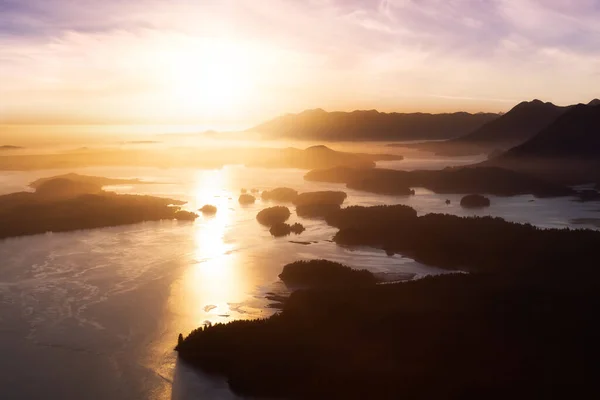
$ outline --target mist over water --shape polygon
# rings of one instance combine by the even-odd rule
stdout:
[[[216,216],[201,216],[194,222],[166,221],[92,230],[21,237],[0,241],[0,366],[11,373],[0,376],[0,385],[4,398],[141,399],[234,398],[224,382],[207,377],[178,363],[173,349],[179,333],[185,334],[206,322],[216,323],[239,319],[268,317],[273,311],[264,295],[269,292],[287,293],[277,277],[284,264],[301,259],[325,258],[393,277],[395,273],[414,273],[418,276],[442,272],[399,256],[387,257],[384,252],[371,249],[345,249],[329,241],[336,231],[319,221],[299,219],[292,210],[291,222],[301,221],[307,229],[302,235],[274,239],[255,219],[256,213],[271,204],[258,200],[254,205],[242,206],[237,201],[241,188],[263,190],[285,185],[301,191],[324,190],[345,190],[348,194],[347,205],[406,204],[417,209],[419,213],[440,212],[460,215],[487,214],[546,227],[573,226],[572,219],[598,218],[598,207],[591,203],[574,202],[571,198],[535,199],[531,196],[491,197],[492,206],[482,211],[465,210],[460,207],[460,195],[438,195],[417,187],[415,197],[382,196],[346,189],[344,185],[308,182],[303,180],[304,170],[247,168],[242,166],[227,166],[221,169],[87,168],[76,171],[51,170],[27,172],[0,172],[0,189],[3,194],[27,189],[28,183],[38,178],[70,172],[117,178],[139,178],[152,183],[104,188],[120,193],[148,194],[188,201],[185,208],[194,211],[208,203],[218,207]],[[449,164],[472,163],[475,159],[441,159],[413,158],[379,165],[388,168],[441,168]],[[305,245],[289,241],[312,242]]]

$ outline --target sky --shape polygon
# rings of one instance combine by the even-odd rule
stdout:
[[[587,101],[600,96],[600,0],[165,0],[0,0],[0,123],[115,123],[150,124],[197,123],[218,127],[249,126],[281,114],[315,108],[334,110],[374,109],[399,112],[506,111],[519,102],[536,98],[563,105]]]

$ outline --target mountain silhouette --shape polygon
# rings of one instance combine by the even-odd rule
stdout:
[[[556,158],[589,159],[600,160],[600,105],[586,105],[580,104],[572,108],[549,126],[541,131],[527,142],[508,151],[500,158]]]
[[[342,140],[346,141],[361,140],[440,140],[454,138],[465,132],[472,131],[497,118],[499,114],[485,113],[472,114],[463,112],[440,114],[416,113],[383,113],[376,110],[345,112],[328,112],[321,109],[305,110],[300,113],[281,116],[247,130],[260,133],[267,137],[335,141]]]
[[[505,150],[525,142],[554,121],[570,107],[557,106],[549,102],[543,102],[539,100],[535,100],[528,102],[521,102],[504,115],[485,124],[471,133],[448,142],[448,149],[464,147],[464,154],[488,153],[495,150]]]
[[[600,105],[589,105],[579,104],[571,108],[553,123],[541,131],[530,140],[516,147],[493,159],[488,163],[495,165],[553,178],[574,183],[586,183],[592,181],[598,181],[600,174]]]

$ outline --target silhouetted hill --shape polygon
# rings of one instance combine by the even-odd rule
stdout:
[[[441,143],[428,143],[415,146],[425,150],[432,150],[438,154],[457,155],[465,155],[487,153],[499,150],[505,150],[525,142],[554,121],[570,107],[557,106],[549,102],[545,103],[539,100],[535,100],[528,102],[522,102],[500,117],[486,123],[477,129],[458,138]]]
[[[95,185],[100,188],[104,186],[115,185],[140,184],[147,183],[154,183],[152,182],[146,182],[139,179],[125,179],[111,178],[92,176],[82,175],[75,173],[68,173],[66,174],[38,179],[30,183],[29,186],[36,189],[41,185],[52,180],[61,179],[76,182],[87,183],[93,185]]]
[[[246,165],[252,166],[286,168],[297,168],[301,169],[324,168],[336,166],[351,166],[365,168],[375,167],[375,161],[403,160],[403,157],[398,155],[376,154],[356,153],[340,152],[323,145],[319,145],[309,147],[303,150],[295,148],[275,149],[256,149],[253,156],[250,152]]]
[[[181,210],[178,206],[185,203],[177,200],[149,196],[127,195],[119,195],[101,190],[99,186],[89,182],[73,181],[63,178],[47,180],[38,185],[35,193],[21,192],[0,196],[0,239],[11,237],[51,232],[61,232],[131,224],[147,221],[170,219],[193,220],[196,214]]]
[[[305,139],[329,141],[386,140],[402,141],[407,140],[437,140],[453,138],[465,132],[473,131],[482,125],[497,118],[498,114],[482,113],[472,114],[461,112],[446,114],[406,113],[382,113],[375,110],[346,112],[327,112],[321,109],[307,110],[298,114],[288,114],[274,119],[249,129],[249,131],[258,132],[268,137],[276,138]]]
[[[597,182],[600,176],[600,105],[593,106],[580,104],[570,109],[549,126],[544,129],[527,142],[510,150],[486,163],[542,176],[548,179],[577,183]]]
[[[594,99],[587,104],[591,106],[596,106],[600,105],[600,99],[596,99],[598,98]]]
[[[43,198],[46,200],[55,200],[67,198],[71,198],[86,194],[97,194],[102,192],[102,187],[91,182],[71,180],[64,178],[47,179],[41,183],[35,185],[36,190],[35,193],[37,197]]]
[[[287,286],[299,288],[320,287],[327,287],[331,288],[336,287],[352,286],[371,285],[377,282],[375,276],[370,272],[366,270],[355,270],[339,263],[326,260],[312,260],[308,261],[298,261],[285,265],[282,272],[279,277]]]
[[[543,128],[547,126],[563,113],[569,108],[557,106],[549,102],[543,102],[539,100],[532,100],[534,101],[520,103],[508,112],[497,119],[486,124],[472,133],[454,140],[457,142],[464,142],[478,144],[488,147],[500,148],[505,147],[511,147],[517,144],[524,142],[532,137]]]
[[[502,158],[543,158],[600,159],[600,105],[593,106],[587,105],[577,105],[559,118],[552,124],[525,143],[508,151]]]
[[[438,193],[452,193],[467,194],[474,193],[507,196],[526,194],[532,194],[538,197],[545,197],[569,195],[575,192],[569,188],[558,184],[550,183],[538,178],[506,169],[491,167],[477,167],[449,168],[442,170],[426,170],[404,171],[374,168],[370,169],[360,169],[337,167],[337,168],[309,171],[305,176],[305,180],[336,183],[346,183],[348,188],[382,194],[408,195],[411,187],[423,187]]]

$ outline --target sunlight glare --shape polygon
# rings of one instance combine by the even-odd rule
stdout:
[[[229,301],[242,302],[244,295],[244,280],[240,273],[238,255],[232,252],[234,245],[226,241],[225,236],[230,227],[232,214],[229,203],[231,194],[226,190],[227,176],[226,170],[199,170],[196,181],[196,205],[200,207],[205,204],[211,204],[217,206],[217,214],[209,216],[200,215],[199,222],[195,227],[194,244],[195,242],[194,259],[196,264],[191,267],[185,280],[194,299],[192,303],[199,326],[205,321],[215,322],[221,320],[232,313],[229,306]]]
[[[248,100],[251,84],[251,76],[244,53],[244,49],[239,45],[227,42],[217,41],[205,41],[197,43],[188,43],[177,47],[169,53],[169,58],[166,65],[166,73],[172,95],[177,107],[185,109],[189,112],[227,114]]]

